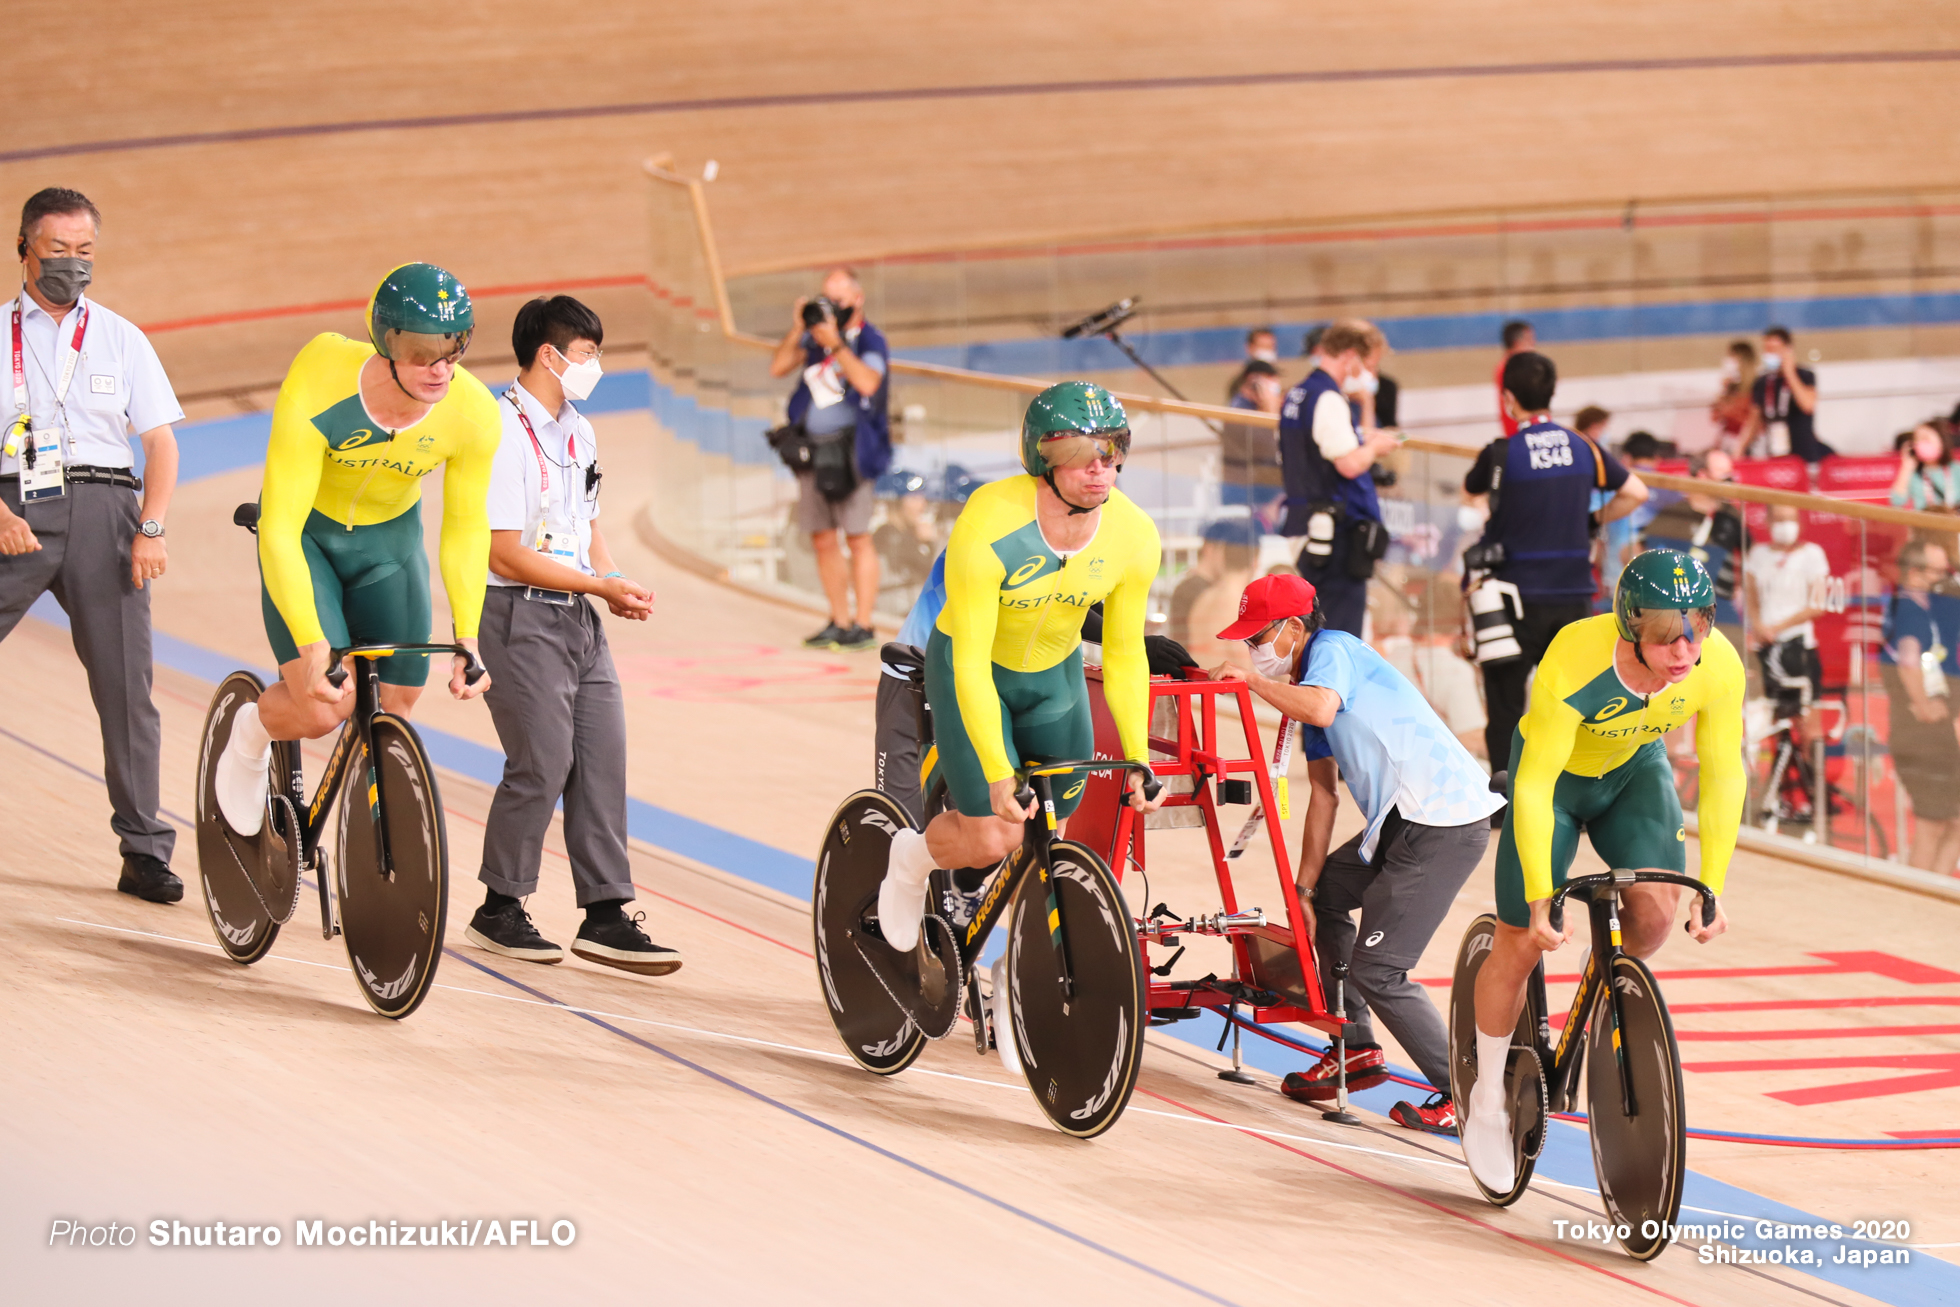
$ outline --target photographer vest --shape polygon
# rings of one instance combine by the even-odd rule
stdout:
[[[1364,471],[1358,478],[1345,478],[1322,453],[1313,437],[1313,417],[1322,396],[1330,393],[1348,410],[1349,402],[1336,381],[1325,371],[1317,368],[1287,394],[1278,429],[1279,454],[1286,492],[1286,516],[1279,534],[1290,537],[1305,536],[1314,504],[1335,504],[1348,524],[1356,520],[1381,521],[1381,514],[1372,473]]]
[[[1591,501],[1594,490],[1616,489],[1626,480],[1626,470],[1582,436],[1548,420],[1521,427],[1515,435],[1492,443],[1502,447],[1501,464],[1493,469],[1490,516],[1480,544],[1502,543],[1506,559],[1492,574],[1516,586],[1524,600],[1584,600],[1592,598],[1596,589],[1591,567]]]

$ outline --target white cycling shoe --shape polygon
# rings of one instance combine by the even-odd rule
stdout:
[[[1464,1115],[1460,1123],[1460,1137],[1467,1164],[1474,1176],[1486,1189],[1499,1194],[1508,1193],[1516,1183],[1514,1148],[1508,1111],[1500,1106],[1496,1111],[1480,1113],[1473,1110]]]
[[[255,758],[240,740],[240,722],[235,717],[232,737],[214,766],[214,790],[220,812],[228,826],[240,836],[255,837],[262,828],[266,812],[272,751],[268,740]],[[263,729],[257,726],[255,705],[248,705],[239,716],[251,710],[252,716],[245,732],[263,735]]]
[[[1004,1071],[1016,1077],[1023,1077],[1025,1073],[1018,1051],[1013,1029],[1012,997],[1006,959],[1004,955],[993,964],[991,971],[992,991],[988,1005],[994,1043]]]
[[[910,952],[918,946],[932,869],[922,833],[907,830],[895,836],[887,872],[880,886],[877,907],[879,929],[888,944],[901,952]]]

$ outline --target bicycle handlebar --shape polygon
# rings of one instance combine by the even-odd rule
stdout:
[[[1079,762],[1039,763],[1028,764],[1016,769],[1016,779],[1020,783],[1015,796],[1017,802],[1024,808],[1035,800],[1030,778],[1036,774],[1055,775],[1077,772],[1116,771],[1138,771],[1143,777],[1143,794],[1146,800],[1155,800],[1164,786],[1147,764],[1128,760],[1093,759]]]
[[[1701,901],[1701,921],[1704,928],[1713,925],[1716,917],[1716,894],[1698,879],[1674,873],[1618,870],[1570,879],[1553,894],[1549,911],[1549,923],[1553,931],[1562,933],[1564,922],[1564,899],[1572,890],[1610,884],[1622,888],[1637,883],[1664,883],[1681,885],[1697,891]]]
[[[347,656],[377,658],[399,653],[420,653],[433,654],[446,652],[466,659],[467,664],[464,674],[466,684],[473,685],[486,674],[487,669],[477,655],[461,644],[359,645],[330,650],[330,669],[326,674],[327,682],[337,690],[344,685],[349,673],[341,664]]]

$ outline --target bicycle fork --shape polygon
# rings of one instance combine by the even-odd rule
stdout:
[[[1595,939],[1602,936],[1608,941],[1604,956],[1591,959],[1599,968],[1600,983],[1605,986],[1612,1047],[1622,1093],[1623,1116],[1630,1118],[1638,1116],[1638,1106],[1623,1037],[1622,999],[1612,964],[1622,951],[1621,925],[1618,915],[1619,893],[1618,887],[1608,887],[1598,894],[1591,905],[1594,918],[1593,931]],[[1591,1103],[1589,1110],[1597,1113],[1600,1105]]]
[[[1037,774],[1030,777],[1042,809],[1043,826],[1030,837],[1035,846],[1035,865],[1046,894],[1047,926],[1056,955],[1065,1016],[1074,994],[1072,965],[1063,924],[1062,908],[1053,868],[1052,845],[1057,825],[1051,777]]]
[[[372,726],[373,715],[378,711],[378,665],[374,659],[360,659],[356,712],[366,764],[365,784],[368,809],[375,842],[377,867],[383,879],[391,883],[395,880],[384,802],[379,781],[379,769]]]

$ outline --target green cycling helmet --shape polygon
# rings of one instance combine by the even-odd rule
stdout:
[[[1090,382],[1069,381],[1051,386],[1036,396],[1027,409],[1022,429],[1021,456],[1024,469],[1037,478],[1049,478],[1057,466],[1066,466],[1072,458],[1052,459],[1041,448],[1045,442],[1073,437],[1089,437],[1110,441],[1119,463],[1127,455],[1131,435],[1124,408],[1110,392]]]
[[[473,306],[468,292],[448,271],[427,263],[407,263],[394,268],[383,278],[370,299],[367,316],[370,338],[378,353],[391,362],[422,366],[460,356],[468,346],[474,327]]]
[[[1620,637],[1634,643],[1669,643],[1689,632],[1690,613],[1699,618],[1691,638],[1700,641],[1714,622],[1716,595],[1713,581],[1702,563],[1686,553],[1656,548],[1637,555],[1623,568],[1617,583],[1614,601],[1615,624]],[[1678,620],[1658,616],[1670,613],[1681,614]]]

